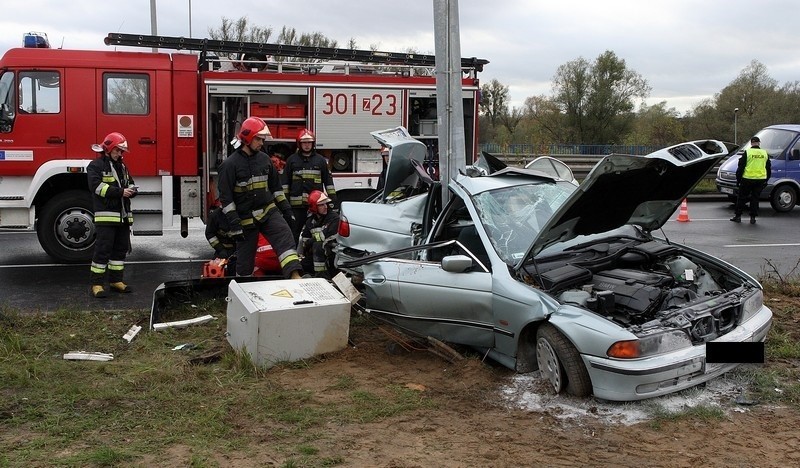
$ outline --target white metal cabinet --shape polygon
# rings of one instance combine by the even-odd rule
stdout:
[[[349,335],[350,301],[330,283],[323,279],[302,279],[239,283],[234,280],[229,283],[227,302],[227,338],[233,349],[249,353],[255,365],[270,367],[280,361],[294,361],[346,348]]]

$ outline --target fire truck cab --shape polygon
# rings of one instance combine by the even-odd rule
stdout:
[[[85,168],[97,155],[90,147],[114,130],[126,135],[130,150],[124,159],[140,189],[133,203],[133,235],[161,235],[178,215],[184,237],[188,218],[202,217],[216,197],[216,168],[233,149],[232,142],[242,121],[251,115],[263,118],[274,138],[267,144],[287,155],[295,151],[297,134],[306,127],[316,134],[316,150],[328,158],[339,200],[359,200],[373,193],[382,165],[379,149],[369,132],[402,125],[429,147],[431,170],[437,165],[436,86],[431,56],[346,50],[346,57],[338,50],[237,42],[232,49],[221,41],[113,34],[105,39],[108,45],[199,50],[177,53],[48,49],[41,41],[30,41],[33,46],[8,50],[0,59],[0,229],[35,229],[44,251],[61,262],[87,262],[91,258],[94,235],[92,206]],[[467,162],[471,162],[477,150],[478,72],[487,61],[475,59],[464,68],[463,88]],[[219,52],[237,52],[245,60],[216,58]],[[308,57],[306,62],[274,61],[279,56]],[[392,54],[390,64],[379,63],[385,55]],[[252,49],[265,53],[246,55]]]

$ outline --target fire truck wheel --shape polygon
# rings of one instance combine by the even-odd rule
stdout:
[[[92,200],[89,192],[82,190],[73,190],[59,194],[48,201],[41,209],[37,225],[37,233],[39,241],[46,253],[58,261],[66,263],[83,263],[91,261],[95,239],[95,226],[93,220]]]

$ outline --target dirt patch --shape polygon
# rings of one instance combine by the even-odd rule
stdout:
[[[321,431],[324,435],[312,443],[317,451],[315,460],[326,459],[343,466],[409,467],[439,467],[576,466],[800,466],[800,413],[795,406],[778,407],[745,398],[746,390],[735,375],[718,379],[708,385],[671,396],[634,403],[617,404],[591,399],[577,399],[550,395],[538,375],[519,375],[473,356],[454,363],[423,349],[407,351],[377,328],[354,328],[351,333],[352,346],[319,360],[307,368],[277,368],[270,376],[284,387],[309,390],[325,402],[348,397],[349,392],[336,388],[343,375],[352,380],[352,386],[380,395],[397,386],[408,388],[431,400],[435,406],[368,423],[330,423]],[[229,454],[214,461],[225,466],[274,466],[298,459],[265,439],[263,445],[240,456]],[[694,408],[713,408],[711,417],[699,412],[673,418],[662,416]],[[798,321],[786,320],[793,334],[799,331]],[[797,366],[796,362],[777,362],[766,366]]]

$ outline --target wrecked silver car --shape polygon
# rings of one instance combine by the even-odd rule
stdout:
[[[762,287],[753,277],[720,259],[651,234],[667,221],[693,186],[728,152],[723,143],[712,140],[683,143],[645,156],[611,155],[600,161],[580,186],[537,171],[479,165],[449,181],[450,198],[444,207],[435,201],[443,188],[424,174],[413,161],[395,180],[428,189],[392,203],[342,203],[337,255],[338,267],[362,278],[367,311],[409,333],[472,347],[521,374],[539,369],[555,391],[618,401],[639,400],[681,390],[717,377],[738,364],[706,362],[706,348],[709,342],[763,342],[771,325],[772,313],[763,303]],[[372,134],[393,150],[393,158],[408,155],[412,160],[422,144],[396,130]]]

